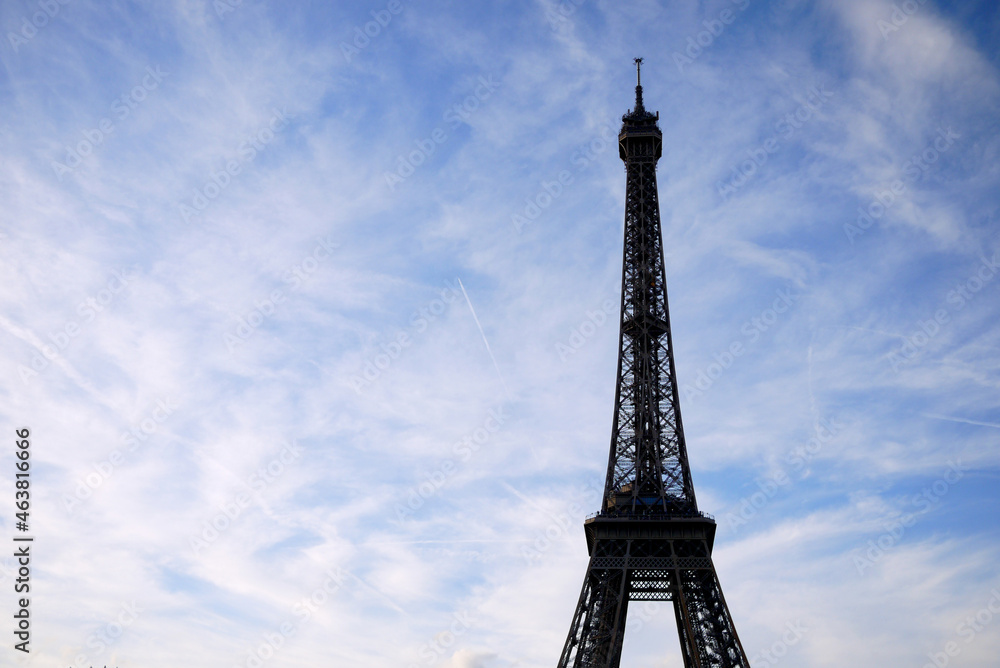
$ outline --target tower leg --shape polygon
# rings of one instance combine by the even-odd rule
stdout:
[[[683,593],[678,590],[674,595],[674,604],[673,606],[679,635],[683,661],[686,668],[697,666],[697,662],[696,643],[694,637],[693,631],[687,622],[688,615],[684,611],[686,607],[682,598]]]
[[[562,668],[619,668],[626,621],[629,596],[629,579],[624,568],[594,568],[593,560],[588,570],[566,642],[558,666]]]
[[[749,663],[738,637],[713,565],[708,569],[676,570],[678,585],[674,603],[682,649],[686,668],[749,668]]]
[[[629,600],[672,600],[677,625],[684,668],[749,668],[749,663],[737,635],[716,574],[708,542],[695,540],[680,541],[612,539],[596,541],[568,636],[559,663],[559,668],[618,668],[620,664]]]

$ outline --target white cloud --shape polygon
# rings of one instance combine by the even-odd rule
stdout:
[[[43,548],[36,569],[34,666],[249,665],[340,664],[468,668],[554,664],[561,649],[587,564],[581,519],[598,508],[607,459],[615,376],[624,177],[613,147],[621,113],[633,105],[632,57],[642,55],[646,107],[659,111],[665,146],[658,174],[676,361],[682,386],[712,373],[704,393],[681,403],[701,509],[718,516],[717,567],[744,644],[752,654],[770,646],[798,619],[810,627],[785,660],[801,666],[918,664],[956,638],[956,625],[988,603],[997,545],[973,515],[994,503],[997,282],[986,281],[958,307],[950,292],[970,282],[994,250],[996,71],[977,43],[980,24],[927,3],[886,38],[878,29],[892,2],[753,5],[681,73],[671,57],[729,4],[581,3],[555,29],[545,16],[567,2],[448,8],[410,3],[348,62],[340,47],[387,5],[292,8],[242,3],[220,18],[207,1],[167,6],[72,3],[17,52],[3,51],[0,189],[0,385],[7,424],[33,429],[32,528]],[[972,470],[863,575],[851,559],[956,458]],[[669,609],[663,605],[629,648],[642,665],[679,665]],[[781,469],[792,478],[738,530],[725,517]],[[897,178],[907,186],[853,244],[843,229]],[[52,168],[108,117],[115,128],[61,181]],[[942,124],[962,135],[915,179],[906,180],[907,161],[929,148]],[[573,180],[519,233],[510,219],[565,171]],[[774,135],[780,144],[736,192],[721,196],[718,186]],[[950,319],[896,371],[889,358],[941,308]],[[846,425],[798,470],[789,463],[824,418]],[[385,180],[438,127],[447,137],[393,190]],[[995,633],[960,642],[963,665],[992,666]],[[111,106],[143,82],[149,66],[168,73],[121,119]],[[444,115],[476,94],[482,76],[500,82],[459,124]],[[566,357],[560,350],[607,300],[612,313]],[[98,639],[133,602],[143,611],[98,652]],[[34,4],[5,7],[0,23],[13,30]],[[795,303],[770,320],[777,290],[794,290]],[[463,294],[440,297],[460,277],[482,326],[482,336]],[[778,123],[809,107],[808,118],[786,138]],[[718,371],[711,365],[735,342],[745,350]],[[396,507],[416,490],[419,506],[402,522]],[[179,206],[195,204],[195,188],[207,201],[187,222]],[[267,471],[292,441],[302,453]],[[832,93],[820,106],[806,104],[816,85]],[[477,442],[493,410],[505,419]],[[122,268],[135,268],[123,289],[111,291]],[[289,122],[261,136],[278,109]]]

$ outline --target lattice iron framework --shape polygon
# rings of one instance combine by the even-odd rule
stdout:
[[[657,125],[659,115],[647,112],[642,103],[641,59],[637,58],[636,107],[624,115],[619,138],[620,158],[625,162],[626,182],[624,247],[618,374],[610,452],[603,504],[599,513],[584,523],[591,560],[559,664],[560,668],[618,668],[620,661],[629,600],[673,601],[685,668],[750,668],[721,589],[711,556],[716,528],[715,519],[697,509],[682,426],[667,301],[664,258],[656,180],[656,164],[662,153],[662,135]]]

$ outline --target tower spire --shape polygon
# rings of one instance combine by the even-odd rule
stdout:
[[[640,56],[633,59],[636,66],[637,78],[637,83],[635,91],[636,95],[635,111],[638,112],[644,111],[642,96],[641,75],[641,65],[644,60]]]
[[[649,112],[644,108],[641,81],[641,65],[644,60],[640,56],[633,59],[636,66],[637,83],[635,89],[635,107],[622,117],[623,123],[635,125],[648,125],[658,120],[658,112],[655,114]]]
[[[626,171],[624,243],[618,369],[609,459],[603,499],[599,512],[584,522],[590,562],[558,668],[619,668],[629,601],[673,601],[684,668],[749,668],[715,570],[712,555],[717,523],[697,508],[682,424],[667,299],[664,258],[655,166],[662,153],[662,134],[657,125],[658,116],[643,109],[640,70],[642,58],[636,58],[636,108],[623,116],[618,148]]]

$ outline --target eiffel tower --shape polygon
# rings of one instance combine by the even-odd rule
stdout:
[[[624,115],[618,143],[626,174],[624,250],[618,372],[609,462],[601,511],[584,523],[590,562],[559,664],[560,668],[617,668],[620,663],[629,601],[672,601],[685,668],[750,668],[728,608],[711,557],[716,529],[715,519],[697,509],[682,425],[668,309],[655,166],[662,153],[662,135],[657,124],[659,114],[648,113],[642,104],[641,58],[636,58],[637,79],[635,108]]]

